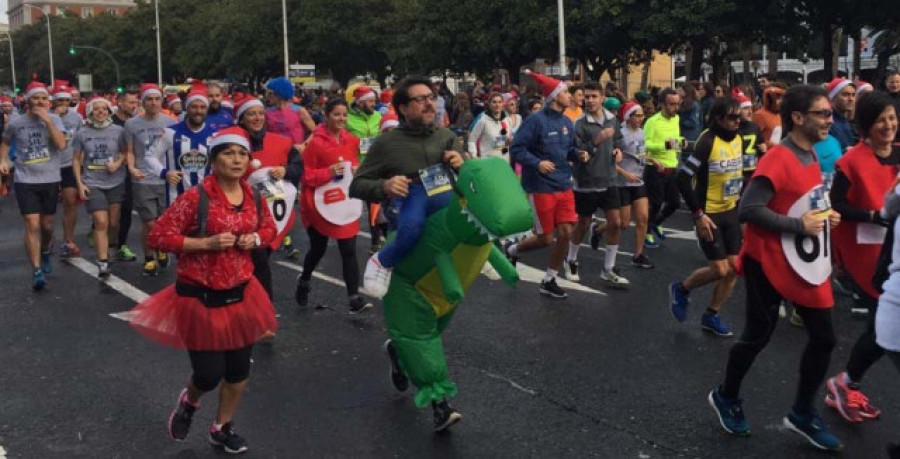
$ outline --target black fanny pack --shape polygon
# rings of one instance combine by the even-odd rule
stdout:
[[[244,291],[247,284],[243,283],[231,289],[223,290],[212,289],[205,287],[188,284],[180,282],[176,282],[175,286],[176,292],[179,296],[197,298],[207,307],[212,308],[227,306],[242,301],[244,297]]]

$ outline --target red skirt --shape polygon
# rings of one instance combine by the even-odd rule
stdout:
[[[161,344],[177,348],[198,351],[221,351],[239,349],[255,344],[265,332],[278,330],[274,308],[265,290],[255,277],[251,277],[244,291],[243,301],[220,307],[207,307],[197,298],[179,296],[175,290],[175,286],[171,285],[141,302],[130,311],[130,324],[137,331],[146,337]]]

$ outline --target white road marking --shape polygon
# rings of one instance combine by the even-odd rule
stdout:
[[[345,283],[343,280],[318,272],[314,271],[312,276],[341,287],[345,287]],[[302,267],[296,264],[283,261],[275,261],[275,263],[289,269],[302,273],[303,269]],[[367,296],[372,297],[361,287],[359,293]]]
[[[509,383],[513,388],[526,393],[535,397],[536,391],[527,388],[506,377],[482,370],[483,373],[490,378],[500,380]]]
[[[127,282],[116,276],[111,274],[107,281],[101,281],[97,278],[98,270],[97,265],[81,257],[76,257],[63,260],[78,268],[89,275],[95,278],[98,282],[102,282],[109,286],[120,293],[138,303],[150,296],[147,293],[143,292]]]
[[[545,273],[546,272],[524,264],[520,262],[515,265],[519,274],[520,280],[531,283],[540,284],[543,280]],[[569,289],[589,293],[597,294],[603,296],[609,296],[605,293],[567,280],[561,277],[557,277],[557,282],[559,286],[565,289]]]

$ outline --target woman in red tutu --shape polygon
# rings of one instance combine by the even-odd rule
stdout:
[[[268,295],[253,274],[252,251],[271,242],[277,233],[275,223],[268,209],[242,178],[250,161],[249,140],[242,128],[220,130],[210,142],[210,163],[213,174],[177,199],[158,221],[149,235],[149,243],[155,249],[179,254],[175,283],[140,303],[131,312],[131,324],[137,331],[155,341],[188,351],[193,372],[185,389],[181,392],[168,424],[169,435],[177,441],[186,438],[194,412],[199,408],[201,395],[214,389],[221,383],[217,416],[209,431],[209,441],[233,454],[247,451],[246,441],[233,431],[232,418],[248,381],[252,346],[265,331],[277,329],[274,309]]]

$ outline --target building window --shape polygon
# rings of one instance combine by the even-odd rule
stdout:
[[[111,15],[116,16],[118,15],[118,9],[116,8],[107,8],[107,13]]]
[[[81,10],[81,17],[84,18],[89,18],[93,16],[93,8],[91,7],[83,7]]]

